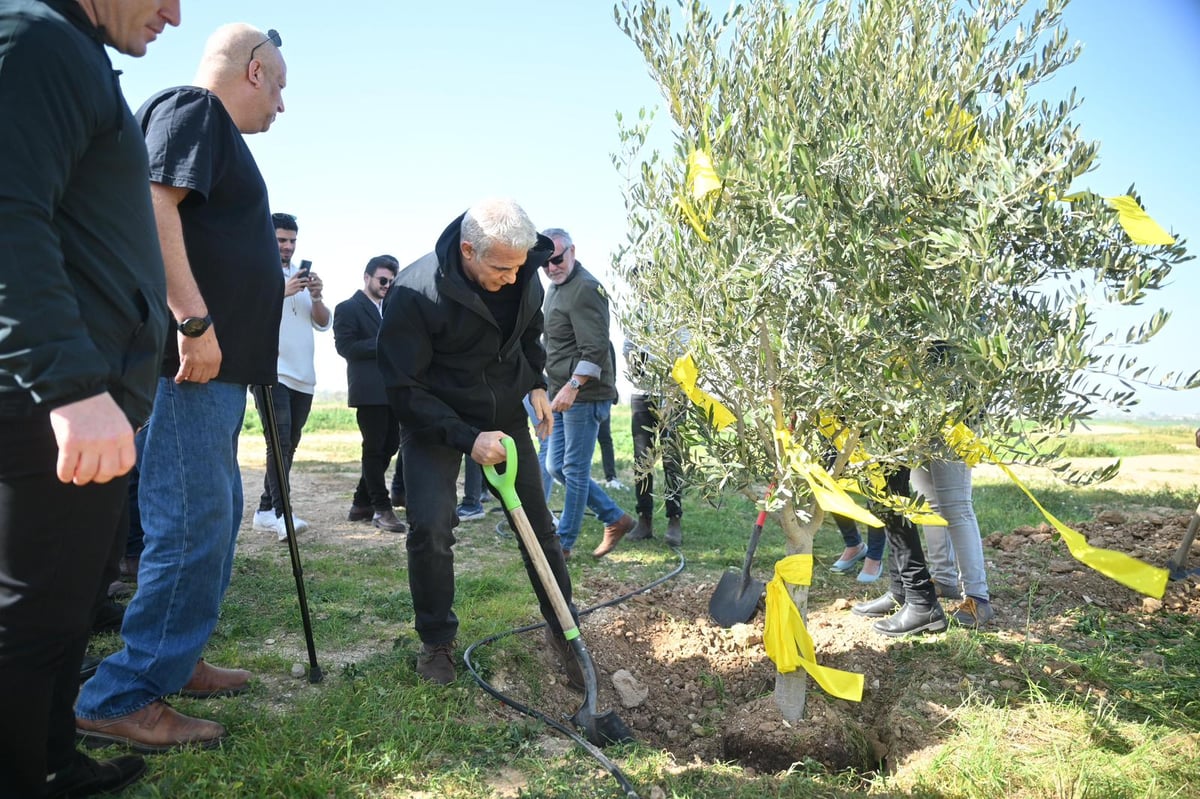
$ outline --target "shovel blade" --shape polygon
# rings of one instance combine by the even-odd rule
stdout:
[[[729,571],[723,574],[709,602],[709,615],[720,627],[729,628],[735,624],[748,622],[754,615],[760,598],[765,587],[764,582],[754,579],[748,580],[743,590],[741,573]]]

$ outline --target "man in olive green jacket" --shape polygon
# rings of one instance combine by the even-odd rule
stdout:
[[[550,281],[543,307],[547,358],[546,369],[555,420],[546,466],[565,487],[564,507],[557,527],[562,547],[568,557],[580,532],[585,504],[605,523],[603,542],[591,553],[598,558],[608,554],[634,525],[632,517],[621,509],[590,476],[598,427],[609,416],[616,394],[615,373],[609,336],[609,303],[604,287],[576,260],[574,244],[566,230],[551,228],[542,233],[555,243],[554,255],[544,264]]]

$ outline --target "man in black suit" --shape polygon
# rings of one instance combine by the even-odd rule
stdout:
[[[333,326],[336,350],[347,361],[348,405],[357,409],[357,420],[362,439],[361,474],[348,516],[349,521],[372,520],[376,527],[390,532],[405,533],[407,527],[395,516],[384,477],[392,456],[397,454],[399,446],[399,423],[390,406],[376,358],[376,341],[381,322],[383,300],[396,277],[399,265],[397,259],[389,255],[380,255],[369,260],[365,269],[363,289],[335,307]],[[398,458],[396,472],[402,472]]]

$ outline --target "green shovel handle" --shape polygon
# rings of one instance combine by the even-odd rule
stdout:
[[[506,471],[502,474],[498,473],[493,465],[485,465],[481,468],[489,483],[499,491],[505,509],[511,512],[521,507],[521,502],[516,492],[515,487],[517,472],[517,458],[515,441],[509,436],[501,439],[506,451]]]

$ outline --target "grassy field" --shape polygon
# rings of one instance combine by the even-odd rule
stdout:
[[[324,545],[303,548],[305,577],[321,663],[329,676],[317,687],[289,675],[302,647],[292,572],[281,549],[240,555],[220,623],[205,656],[218,664],[249,668],[260,676],[249,695],[205,702],[179,699],[179,710],[223,721],[233,736],[220,751],[185,751],[152,758],[148,778],[122,797],[607,797],[619,796],[615,783],[589,758],[531,722],[509,720],[468,678],[444,689],[422,684],[411,670],[417,647],[401,549],[390,547],[355,549]],[[938,645],[937,654],[966,666],[986,684],[999,662],[1019,658],[1029,674],[1001,701],[991,694],[969,692],[944,730],[943,747],[895,775],[825,774],[800,765],[785,774],[760,774],[732,764],[677,763],[664,751],[636,744],[609,751],[645,796],[729,798],[842,796],[983,797],[1179,797],[1200,795],[1200,653],[1194,616],[1150,615],[1134,629],[1100,608],[1071,619],[1074,635],[1092,643],[1076,650],[1051,640],[1014,642],[991,632],[951,631]],[[1158,484],[1075,489],[1033,479],[1039,499],[1066,523],[1086,522],[1100,508],[1192,510],[1200,490],[1200,453],[1191,444],[1192,426],[1144,428],[1123,423],[1120,431],[1086,433],[1069,445],[1079,457],[1169,457],[1177,468]],[[456,610],[461,620],[460,646],[536,619],[536,608],[512,543],[487,536],[459,540]],[[731,564],[740,563],[754,510],[746,500],[731,496],[718,505],[686,501],[688,578],[714,580]],[[296,459],[298,470],[352,470],[359,445],[351,411],[333,406],[316,408]],[[981,469],[975,486],[976,507],[984,534],[1043,520],[1022,494],[1004,478]],[[668,570],[673,560],[665,550],[658,556],[574,564],[582,603],[588,603],[588,577],[597,573],[635,587]],[[519,679],[538,682],[540,663],[521,659],[516,644],[505,638],[479,655],[484,669],[515,658]],[[615,409],[613,429],[622,480],[631,481],[628,407]],[[243,437],[243,463],[262,468],[261,434],[252,410]],[[831,525],[817,539],[817,556],[831,559],[842,545]],[[758,561],[765,565],[784,555],[781,536],[764,537]],[[816,576],[812,594],[819,602],[831,592],[828,575]],[[1078,689],[1090,679],[1108,686],[1104,701]],[[917,644],[896,649],[898,659],[929,657]],[[1048,664],[1079,679],[1044,679]],[[97,652],[117,646],[115,635],[96,639]],[[1153,651],[1155,658],[1138,666],[1135,654]]]

